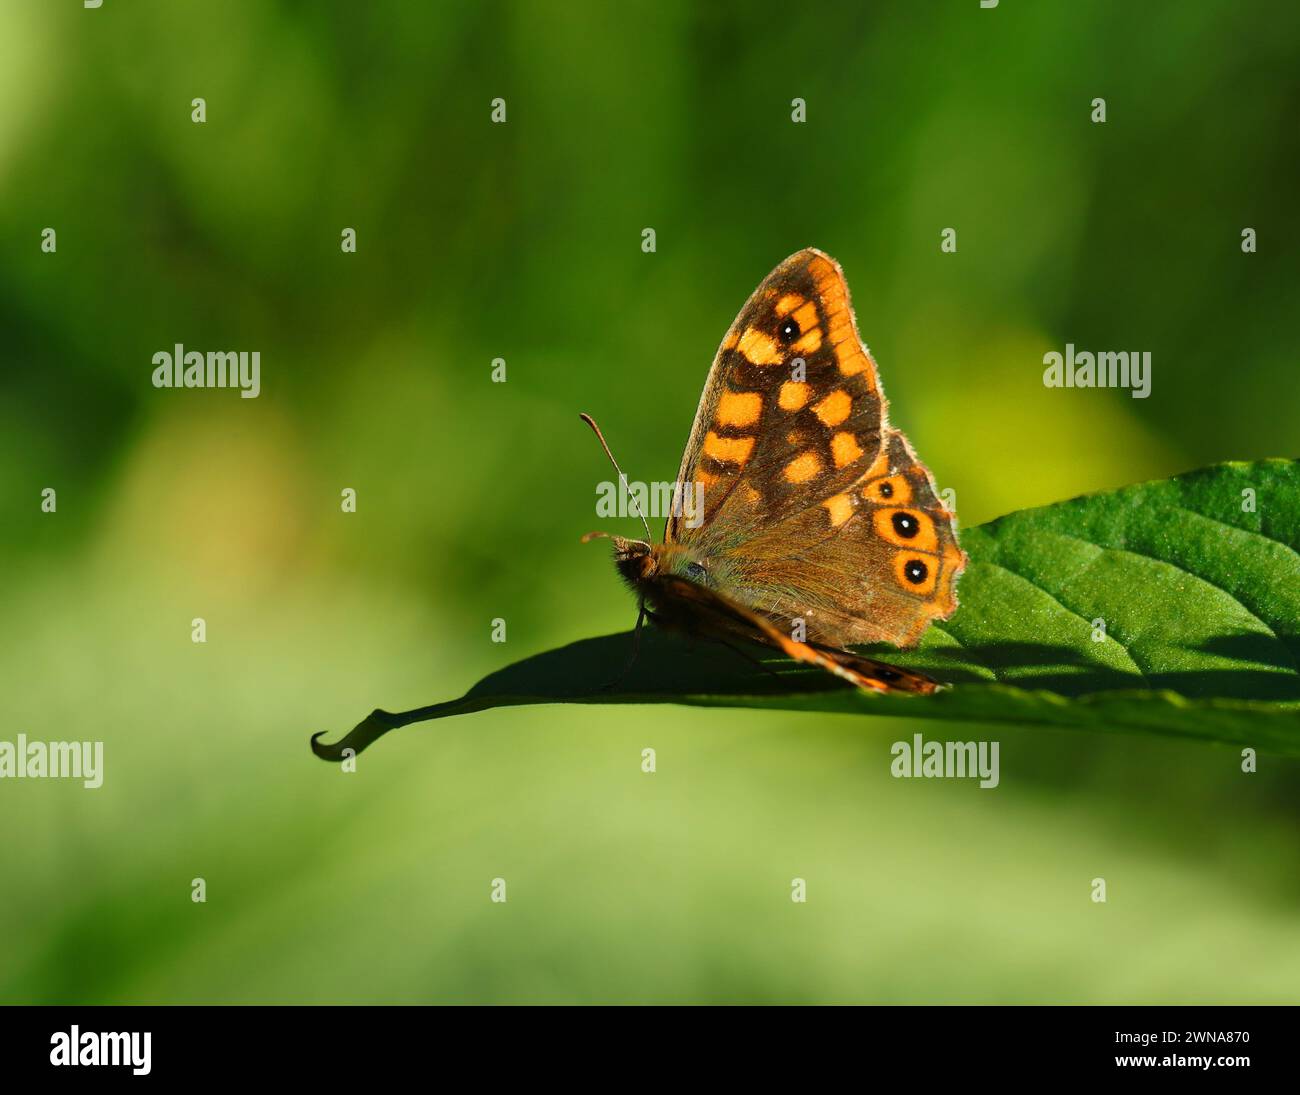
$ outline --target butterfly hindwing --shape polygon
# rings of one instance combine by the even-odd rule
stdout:
[[[711,549],[721,556],[714,572],[727,575],[729,594],[761,612],[786,620],[803,619],[807,634],[836,646],[883,641],[902,647],[914,646],[932,620],[948,618],[957,606],[955,585],[967,559],[957,544],[952,515],[939,501],[929,472],[917,462],[904,435],[889,429],[879,459],[848,490],[818,501],[779,524],[756,529],[750,538],[729,551],[722,543]]]

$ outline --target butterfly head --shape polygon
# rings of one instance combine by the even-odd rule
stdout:
[[[642,584],[652,579],[658,571],[658,561],[653,547],[649,542],[638,540],[631,540],[621,537],[610,537],[613,543],[615,566],[624,580],[634,587]]]
[[[658,573],[659,563],[657,549],[647,541],[630,539],[602,532],[591,532],[582,537],[583,544],[595,539],[609,539],[613,545],[615,565],[622,577],[634,587],[650,580]]]
[[[591,532],[582,537],[584,543],[596,539],[609,539],[613,545],[615,566],[625,581],[635,589],[651,583],[660,575],[682,577],[701,585],[713,585],[707,561],[700,558],[692,551],[679,545],[667,544],[652,544],[646,541],[630,539],[601,532]]]

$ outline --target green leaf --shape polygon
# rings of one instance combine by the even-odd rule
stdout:
[[[1250,746],[1279,754],[1300,755],[1300,461],[1271,460],[1225,465],[1012,514],[960,534],[971,562],[959,585],[961,607],[949,621],[932,627],[916,650],[865,649],[896,664],[922,670],[953,686],[926,697],[865,694],[814,668],[794,665],[773,652],[749,656],[721,644],[688,640],[646,627],[634,666],[623,672],[633,645],[631,632],[588,639],[510,665],[484,678],[460,699],[398,714],[375,711],[335,745],[311,740],[316,755],[334,761],[399,726],[493,707],[537,703],[673,703],[949,719],[987,723],[1029,723],[1115,731],[1147,731]]]

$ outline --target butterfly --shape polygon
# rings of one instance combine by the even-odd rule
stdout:
[[[859,335],[846,281],[837,261],[810,247],[785,259],[759,284],[723,339],[708,375],[677,478],[678,487],[661,543],[643,541],[593,532],[582,539],[611,538],[617,570],[638,595],[637,637],[645,618],[665,627],[727,642],[741,640],[777,648],[795,661],[812,664],[867,691],[929,693],[939,685],[920,673],[898,668],[846,649],[853,644],[884,642],[905,648],[916,644],[931,621],[949,617],[957,607],[955,585],[968,560],[956,541],[955,515],[940,503],[931,473],[917,459],[905,435],[890,425],[875,363]],[[616,468],[614,458],[593,420],[583,414]]]

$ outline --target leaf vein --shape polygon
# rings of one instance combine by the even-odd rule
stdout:
[[[1107,546],[1079,536],[1053,529],[1053,534],[1106,551],[1130,555],[1164,565],[1178,572],[1189,576],[1222,593],[1248,616],[1265,629],[1278,645],[1291,663],[1293,671],[1300,673],[1300,667],[1284,639],[1270,624],[1247,606],[1230,590],[1190,568],[1160,557],[1128,547],[1122,548]],[[1196,511],[1185,510],[1194,515]],[[1279,543],[1269,539],[1269,543]],[[1225,522],[1216,521],[1219,525]]]
[[[1058,597],[1042,585],[1018,571],[1003,563],[984,560],[988,564],[996,567],[1015,577],[1020,579],[1046,596],[1066,613],[1080,620],[1091,630],[1092,621],[1067,605]],[[1108,629],[1105,636],[1114,642],[1124,652],[1133,668],[1141,677],[1144,682],[1150,686],[1151,682],[1145,670],[1135,657],[1131,649]],[[1079,537],[1069,537],[1077,540]],[[1085,540],[1080,542],[1091,543]]]

